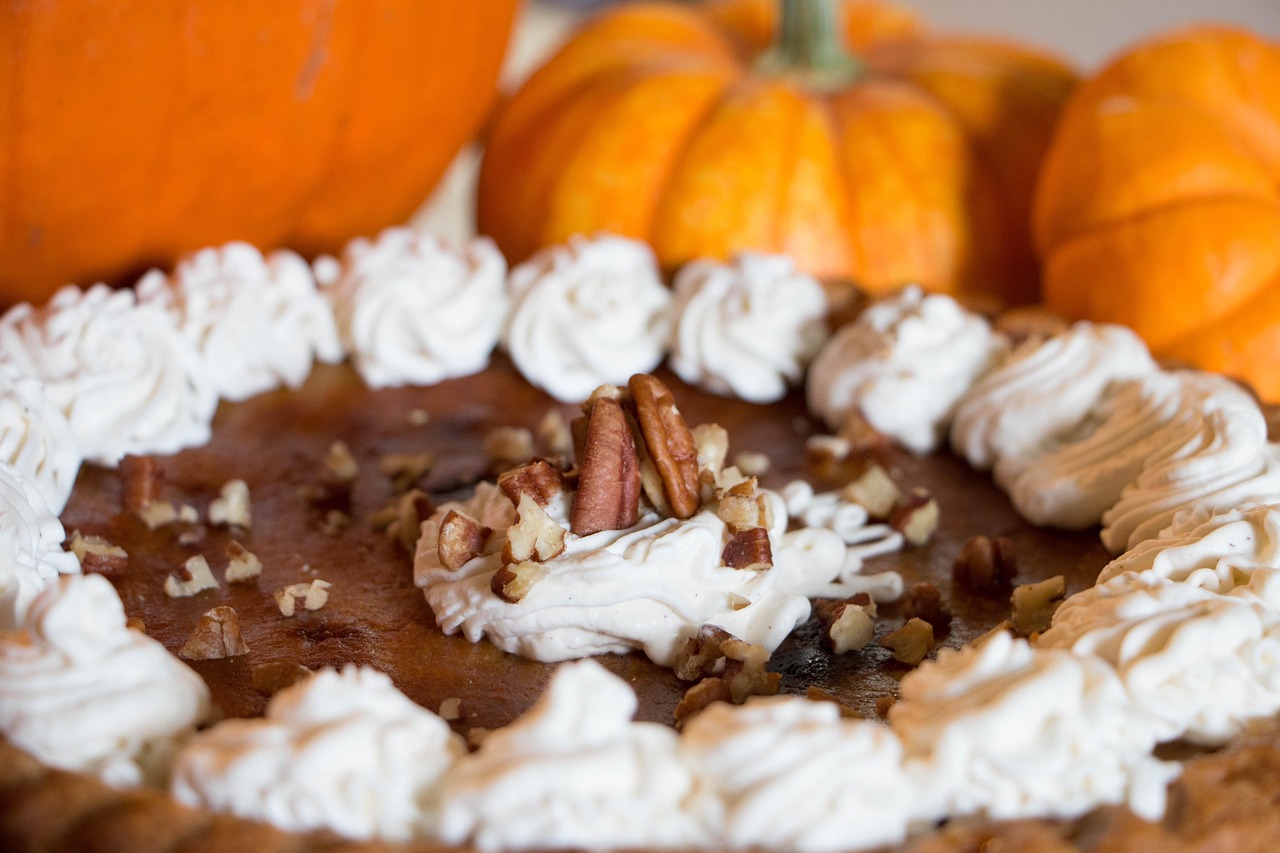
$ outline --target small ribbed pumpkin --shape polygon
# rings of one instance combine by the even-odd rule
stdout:
[[[0,3],[0,276],[0,304],[26,299],[39,301],[65,282],[116,281],[206,245],[242,238],[266,248],[286,244],[307,253],[336,250],[349,238],[405,219],[424,199],[459,147],[476,132],[491,103],[517,0],[46,0]]]
[[[777,4],[766,0],[719,0],[700,7],[648,2],[622,6],[590,22],[513,96],[494,122],[481,172],[478,203],[480,229],[493,237],[514,262],[575,233],[604,230],[649,240],[668,269],[700,256],[723,257],[742,249],[789,252],[808,271],[829,279],[851,279],[876,292],[914,281],[936,291],[987,293],[1014,304],[1035,298],[1037,271],[1030,245],[1029,218],[1033,183],[1060,107],[1075,79],[1058,60],[1024,47],[988,40],[927,35],[913,15],[883,3],[830,0],[785,0],[779,25]]]
[[[1163,36],[1130,50],[1078,89],[1065,111],[1041,177],[1034,217],[1035,240],[1045,263],[1045,299],[1051,307],[1071,317],[1126,323],[1136,329],[1159,355],[1245,378],[1267,399],[1280,399],[1280,148],[1280,45],[1235,28],[1200,27]]]

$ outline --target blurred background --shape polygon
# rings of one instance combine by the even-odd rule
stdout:
[[[918,9],[932,26],[939,29],[1011,35],[1056,51],[1086,71],[1096,69],[1121,48],[1149,34],[1192,22],[1213,21],[1238,24],[1280,40],[1280,0],[900,0],[903,4]],[[515,29],[503,76],[503,88],[513,88],[551,53],[582,17],[609,4],[609,0],[527,0]],[[415,217],[415,223],[455,242],[474,235],[473,189],[478,165],[478,149],[464,149],[433,195]]]

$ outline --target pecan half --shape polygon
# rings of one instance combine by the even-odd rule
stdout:
[[[178,653],[179,657],[189,660],[211,660],[248,654],[249,648],[242,639],[238,615],[231,606],[219,606],[208,611],[200,617],[194,630]]]
[[[648,452],[661,479],[665,498],[673,516],[684,519],[696,513],[700,505],[698,455],[693,436],[678,408],[670,389],[658,378],[649,374],[635,374],[628,383],[636,413],[636,418]]]
[[[571,516],[571,532],[583,536],[605,530],[623,529],[635,525],[639,516],[640,481],[639,460],[631,430],[622,407],[617,400],[602,396],[593,405],[587,425],[583,452],[579,460],[579,485]]]

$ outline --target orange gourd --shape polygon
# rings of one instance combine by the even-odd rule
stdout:
[[[404,219],[422,202],[459,147],[473,134],[489,109],[517,0],[107,0],[0,3],[0,261],[0,303],[41,299],[67,281],[122,280],[142,269],[203,246],[241,238],[265,247],[288,245],[307,253],[337,249],[348,238]]]
[[[1011,304],[1035,299],[1037,274],[1028,225],[1034,179],[1055,118],[1075,78],[1061,62],[1027,48],[991,40],[926,35],[916,17],[886,3],[784,0],[780,27],[773,0],[721,0],[694,7],[656,2],[622,6],[589,23],[512,97],[493,123],[479,182],[478,223],[515,262],[574,233],[604,230],[649,240],[665,267],[746,249],[789,252],[808,270],[827,279],[852,279],[876,292],[914,281],[936,291],[990,293]]]
[[[1079,88],[1070,101],[1044,166],[1035,206],[1034,237],[1045,264],[1045,299],[1051,307],[1069,316],[1129,324],[1143,336],[1156,354],[1245,378],[1267,399],[1280,399],[1280,213],[1280,44],[1234,28],[1201,27],[1170,34],[1132,49]]]

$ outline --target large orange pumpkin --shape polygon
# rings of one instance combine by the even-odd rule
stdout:
[[[1035,238],[1045,263],[1045,298],[1050,306],[1070,316],[1126,323],[1141,333],[1156,353],[1248,379],[1266,398],[1280,399],[1280,137],[1280,44],[1232,28],[1196,28],[1165,36],[1135,48],[1079,88],[1070,101],[1044,167],[1035,210]]]
[[[289,245],[308,253],[335,249],[347,238],[405,219],[424,198],[461,144],[473,134],[489,107],[517,0],[110,0],[0,2],[0,254],[0,302],[41,298],[66,281],[116,280],[201,246],[242,238],[263,246]]]
[[[772,0],[721,0],[696,7],[651,2],[619,7],[588,24],[511,98],[494,122],[481,172],[478,202],[479,225],[514,261],[574,233],[602,230],[648,239],[667,268],[699,256],[723,256],[742,249],[791,252],[806,269],[823,277],[854,279],[875,292],[913,281],[939,291],[993,293],[1014,304],[1034,299],[1037,275],[1028,227],[1033,181],[1060,105],[1074,82],[1072,72],[1054,58],[1018,46],[987,40],[924,35],[913,15],[882,3],[786,0],[780,29]],[[837,31],[833,15],[843,11],[845,25]],[[777,48],[765,51],[778,28]]]

